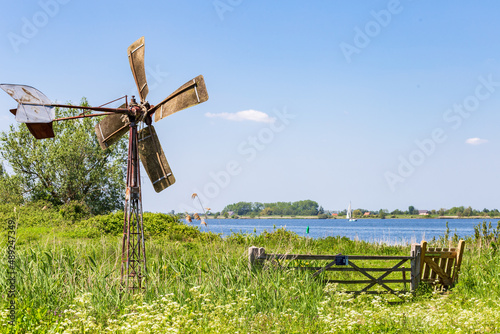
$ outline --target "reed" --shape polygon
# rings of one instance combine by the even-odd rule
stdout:
[[[386,297],[362,295],[356,299],[342,292],[342,287],[312,279],[310,273],[288,270],[248,270],[246,252],[250,245],[260,246],[277,253],[392,255],[409,255],[409,246],[354,241],[344,237],[329,237],[315,240],[298,236],[284,229],[280,229],[258,235],[236,233],[226,238],[194,236],[185,242],[169,236],[168,231],[147,240],[148,267],[147,292],[138,296],[119,295],[120,272],[119,253],[121,241],[117,235],[106,235],[95,238],[79,238],[59,228],[26,227],[20,230],[17,250],[18,332],[80,332],[101,333],[106,329],[112,332],[125,333],[181,331],[186,333],[283,332],[397,332],[446,333],[460,330],[465,331],[498,332],[500,321],[500,261],[494,239],[487,243],[472,242],[465,253],[459,283],[450,294],[440,295],[423,288],[415,297],[407,296],[406,302],[393,306]],[[0,270],[0,295],[6,295],[6,271]],[[0,331],[7,332],[7,315],[3,310],[0,315]],[[7,268],[6,252],[1,252],[0,267]],[[0,235],[0,248],[5,249],[5,233]],[[1,298],[0,309],[6,310],[5,298]]]

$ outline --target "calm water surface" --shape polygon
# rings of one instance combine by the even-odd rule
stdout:
[[[211,219],[207,221],[208,227],[200,226],[200,230],[220,233],[224,236],[239,232],[260,234],[265,230],[271,232],[274,227],[279,228],[283,227],[288,230],[296,233],[301,236],[307,236],[313,238],[322,238],[330,236],[340,236],[372,242],[382,242],[393,244],[419,242],[423,239],[428,240],[445,234],[447,221],[452,236],[455,232],[461,237],[474,235],[473,227],[485,221],[492,223],[494,229],[497,225],[498,219],[360,219],[354,223],[344,219]],[[196,220],[187,225],[199,226]],[[309,234],[305,233],[309,225]]]

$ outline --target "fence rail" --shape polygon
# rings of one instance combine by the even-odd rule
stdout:
[[[344,256],[342,255],[314,255],[292,254],[262,254],[257,258],[263,260],[275,259],[277,258],[287,260],[335,260],[339,256]],[[414,257],[408,256],[374,256],[352,255],[348,255],[349,260],[410,260]]]

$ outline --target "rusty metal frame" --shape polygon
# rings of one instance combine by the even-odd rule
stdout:
[[[129,145],[127,171],[127,184],[124,209],[124,223],[122,245],[121,268],[121,286],[123,290],[134,293],[145,289],[147,271],[143,221],[142,199],[138,150],[138,138],[137,123],[134,116],[130,116]]]

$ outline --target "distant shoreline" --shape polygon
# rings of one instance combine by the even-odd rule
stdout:
[[[496,219],[500,220],[500,217],[480,216],[458,217],[460,216],[429,216],[420,215],[416,216],[398,216],[394,218],[387,216],[383,219]],[[317,216],[258,216],[254,217],[246,216],[238,216],[237,220],[238,219],[322,219]],[[343,220],[348,219],[344,216],[339,217],[335,217],[323,218],[325,220],[337,220],[335,219]],[[371,217],[364,217],[356,218],[357,220],[366,219],[366,220],[373,219],[381,219],[375,215]],[[229,217],[225,218],[223,216],[219,216],[216,218],[212,216],[208,216],[208,220],[209,219],[234,219]]]

